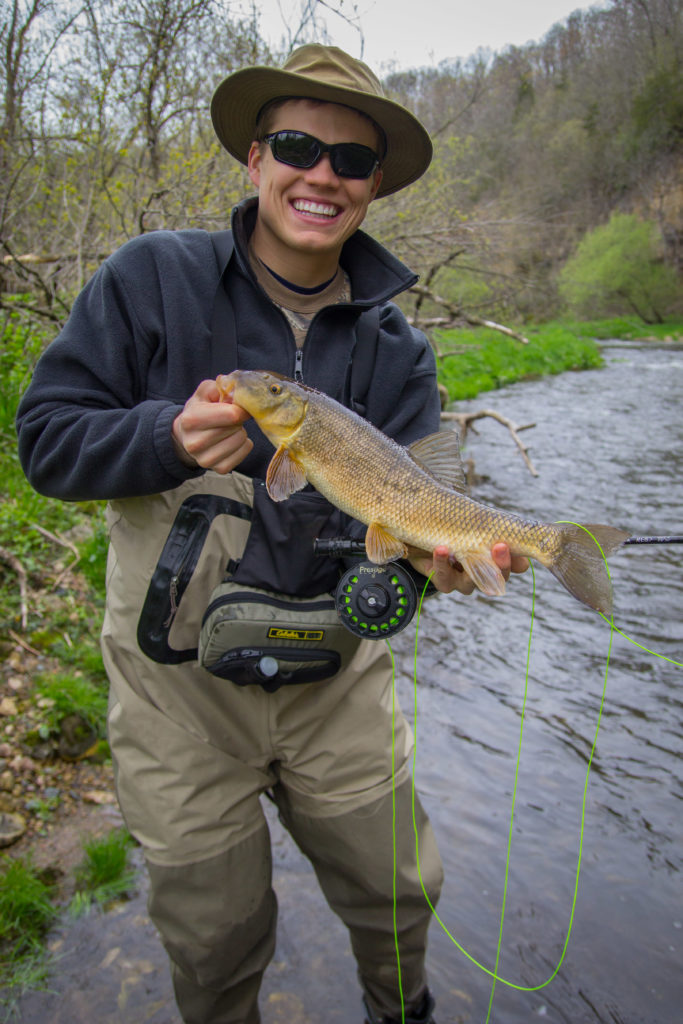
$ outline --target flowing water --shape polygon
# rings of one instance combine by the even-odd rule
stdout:
[[[576,602],[539,566],[523,733],[498,976],[523,989],[497,983],[489,1019],[498,1024],[520,1024],[540,1019],[557,1024],[671,1024],[680,1020],[683,997],[682,773],[683,670],[614,635],[602,718],[587,789],[580,875],[573,921],[572,904],[580,845],[584,784],[599,717],[611,628],[595,613]],[[418,663],[416,781],[437,833],[447,878],[437,912],[457,942],[485,968],[495,966],[532,613],[532,579],[529,573],[511,580],[505,599],[450,596],[427,601],[421,618]],[[475,493],[480,500],[539,518],[614,523],[636,534],[683,533],[683,348],[672,346],[614,344],[605,346],[606,369],[518,384],[468,404],[472,409],[490,406],[519,424],[536,423],[523,437],[540,475],[532,479],[503,427],[489,419],[481,422],[466,446],[481,478]],[[144,912],[144,879],[134,903],[61,928],[54,941],[58,956],[48,993],[26,996],[18,1011],[23,1024],[102,1022],[177,1024],[165,962]],[[321,900],[312,872],[269,811],[275,853],[275,883],[281,907],[278,949],[263,986],[263,1022],[360,1024],[362,1015],[346,933]],[[624,548],[610,559],[615,595],[614,624],[644,647],[683,663],[683,546]],[[428,963],[439,1024],[485,1024],[491,993],[491,978],[469,960],[434,922]],[[395,638],[398,692],[406,713],[413,719],[413,628]]]

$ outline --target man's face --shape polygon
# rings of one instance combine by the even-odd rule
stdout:
[[[343,244],[363,221],[369,204],[376,194],[382,176],[379,168],[367,179],[341,178],[334,173],[327,153],[313,168],[300,169],[276,161],[267,144],[254,142],[249,153],[248,167],[250,178],[259,191],[259,210],[255,240],[258,254],[265,263],[285,276],[288,263],[300,264],[303,257],[316,256],[322,264],[337,263]],[[291,100],[276,110],[269,131],[274,132],[285,129],[305,132],[326,143],[354,142],[367,146],[377,152],[378,142],[374,128],[363,116],[348,108],[335,104],[315,104],[305,100]]]

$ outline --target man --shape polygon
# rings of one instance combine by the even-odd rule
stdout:
[[[270,791],[293,838],[312,862],[327,900],[349,928],[369,1022],[391,1024],[404,1018],[411,1022],[434,1022],[424,963],[429,911],[416,876],[408,772],[411,738],[403,718],[398,720],[395,742],[398,831],[396,905],[401,987],[394,942],[392,875],[391,673],[384,645],[362,641],[334,674],[315,682],[245,682],[208,673],[195,660],[202,616],[226,571],[249,593],[312,597],[330,591],[339,572],[333,561],[313,556],[314,536],[348,532],[353,525],[310,488],[276,506],[262,484],[272,449],[239,406],[220,402],[214,377],[233,368],[266,369],[296,377],[355,407],[404,445],[439,428],[434,356],[424,336],[411,329],[390,298],[415,282],[412,273],[359,229],[371,201],[405,186],[425,171],[432,155],[429,137],[409,111],[386,99],[370,69],[335,48],[307,44],[292,54],[283,69],[252,67],[231,75],[218,87],[211,108],[221,143],[246,166],[259,195],[233,210],[232,233],[156,232],[133,240],[107,260],[77,299],[69,323],[44,354],[18,412],[19,448],[25,471],[37,490],[64,499],[107,499],[111,538],[103,651],[111,686],[109,726],[119,800],[128,826],[144,848],[150,879],[150,913],[170,954],[177,1005],[186,1024],[257,1024],[259,983],[274,950],[276,905],[272,889],[269,837],[259,798]],[[471,592],[473,587],[443,549],[412,554],[413,568],[433,576],[438,590]],[[441,866],[429,823],[417,804],[422,879],[433,903],[439,897]],[[369,382],[360,388],[353,374],[367,348],[374,353]],[[493,554],[506,575],[511,569],[509,549],[497,544]]]

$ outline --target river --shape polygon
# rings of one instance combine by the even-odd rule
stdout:
[[[497,983],[489,1020],[502,1024],[541,1020],[558,1024],[671,1024],[680,1020],[683,993],[682,669],[614,635],[599,734],[587,788],[578,892],[572,921],[573,895],[581,838],[583,788],[600,710],[611,628],[597,614],[572,599],[547,571],[538,567],[528,684],[498,976],[523,988]],[[460,945],[486,968],[495,965],[532,608],[532,579],[530,573],[512,579],[505,598],[440,596],[426,603],[419,626],[416,780],[439,840],[447,876],[438,915]],[[522,383],[462,405],[458,409],[492,407],[520,424],[537,424],[523,435],[540,476],[531,477],[505,429],[490,419],[482,421],[466,446],[481,479],[474,496],[489,503],[538,518],[614,523],[636,534],[683,533],[683,347],[611,343],[604,346],[606,368]],[[47,993],[26,995],[18,1009],[22,1024],[105,1022],[176,1024],[166,965],[144,911],[144,881],[135,900],[114,913],[62,924],[52,943],[58,955]],[[310,869],[268,809],[274,844],[276,884],[281,910],[277,953],[263,985],[263,1024],[359,1024],[363,1016],[345,931],[324,904]],[[683,661],[683,546],[625,548],[611,557],[615,626],[645,647],[678,662]],[[492,982],[433,922],[428,964],[439,1024],[485,1024]],[[394,639],[400,701],[413,718],[413,627]]]

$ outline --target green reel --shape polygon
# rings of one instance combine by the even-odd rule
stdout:
[[[355,635],[366,639],[383,639],[393,636],[406,627],[414,615],[418,601],[417,592],[413,579],[401,565],[393,561],[383,566],[364,560],[345,572],[338,584],[335,594],[336,607],[343,625]]]

